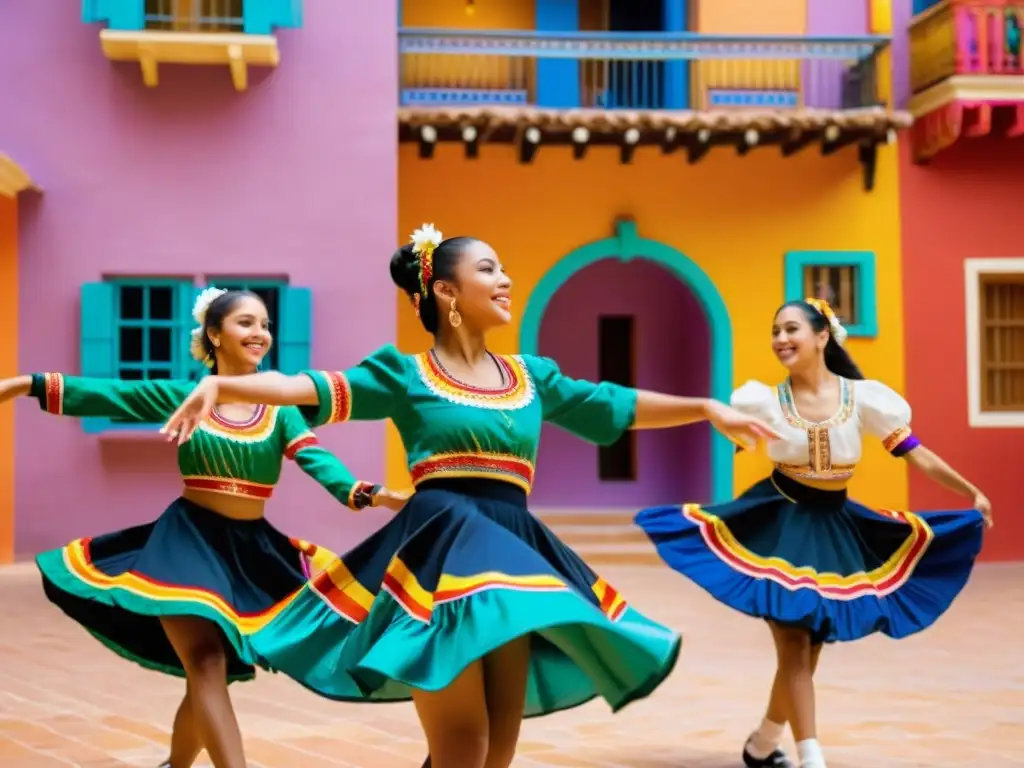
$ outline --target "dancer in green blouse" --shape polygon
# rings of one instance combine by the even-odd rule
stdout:
[[[559,711],[601,696],[616,710],[652,692],[672,669],[680,649],[681,636],[643,616],[527,510],[542,422],[550,421],[592,442],[610,445],[627,430],[669,427],[707,420],[734,439],[747,443],[775,436],[763,422],[707,399],[678,397],[568,378],[549,358],[492,354],[485,346],[486,331],[510,322],[510,282],[496,253],[483,241],[462,237],[445,240],[428,225],[392,257],[391,277],[412,299],[423,325],[436,339],[431,351],[409,356],[388,345],[346,372],[312,372],[294,377],[272,374],[205,380],[164,426],[170,437],[185,445],[218,401],[302,405],[311,424],[324,424],[354,419],[392,419],[403,438],[416,491],[407,506],[378,533],[327,567],[296,599],[253,637],[254,645],[269,662],[323,695],[342,700],[413,700],[426,734],[433,768],[508,768],[514,756],[522,718]]]
[[[263,518],[263,508],[280,476],[283,459],[290,459],[341,502],[353,510],[380,504],[398,509],[405,499],[371,483],[357,481],[333,455],[321,447],[297,407],[262,406],[227,406],[212,412],[177,456],[185,490],[156,521],[109,534],[77,539],[64,547],[40,554],[37,560],[47,597],[114,652],[147,668],[187,677],[187,690],[174,721],[168,768],[190,767],[204,746],[217,768],[242,768],[245,764],[240,735],[227,692],[228,681],[251,679],[262,662],[249,637],[287,605],[301,585],[335,557],[329,550],[286,537]],[[138,423],[162,423],[196,386],[190,381],[130,381],[84,378],[48,373],[0,381],[0,400],[31,393],[48,413],[78,417],[103,417]],[[255,371],[271,345],[266,306],[251,292],[208,289],[197,299],[193,355],[211,366],[216,375],[231,376]]]

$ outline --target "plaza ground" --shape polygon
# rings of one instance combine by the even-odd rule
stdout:
[[[983,565],[949,613],[928,632],[898,643],[881,637],[825,650],[818,678],[819,728],[831,768],[902,767],[1024,768],[1024,565]],[[747,732],[761,717],[775,659],[767,629],[759,622],[735,615],[665,568],[603,565],[600,572],[642,611],[684,632],[684,650],[676,670],[654,695],[612,716],[603,701],[525,724],[516,768],[564,767],[599,768],[730,768],[741,766],[737,752]],[[45,600],[31,564],[0,569],[0,765],[4,768],[154,768],[164,757],[171,719],[184,688],[180,681],[140,669],[112,655]],[[232,686],[251,765],[266,768],[417,768],[426,750],[410,705],[348,705],[322,701],[281,676],[263,675],[256,682]]]

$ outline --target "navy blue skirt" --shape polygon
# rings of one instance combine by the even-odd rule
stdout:
[[[705,508],[692,504],[646,508],[636,515],[635,522],[647,533],[665,562],[723,603],[747,615],[808,629],[814,643],[852,641],[878,631],[898,639],[926,629],[943,614],[966,584],[982,544],[984,521],[978,510],[914,513],[871,509],[849,499],[846,492],[814,489],[776,472],[730,502]]]
[[[36,559],[46,595],[56,606],[114,652],[146,668],[181,677],[186,673],[163,630],[160,618],[185,616],[206,619],[219,627],[226,642],[228,681],[253,679],[256,666],[267,667],[251,647],[250,637],[270,621],[311,577],[335,557],[331,551],[286,536],[264,519],[238,520],[225,517],[180,497],[155,522],[89,538],[77,539],[60,548],[41,553]]]
[[[467,666],[518,638],[529,638],[531,656],[523,716],[536,717],[575,707],[600,695],[616,710],[653,692],[675,666],[682,642],[678,633],[643,616],[528,510],[526,493],[510,483],[480,479],[447,479],[421,483],[405,508],[375,534],[331,563],[253,637],[254,647],[270,666],[329,699],[361,702],[406,701],[414,689],[434,691],[448,687]]]

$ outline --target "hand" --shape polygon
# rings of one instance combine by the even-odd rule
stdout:
[[[374,496],[373,507],[385,507],[395,512],[400,511],[408,501],[412,494],[411,492],[401,492],[393,491],[385,487]]]
[[[708,406],[707,417],[712,426],[736,444],[748,449],[755,448],[761,440],[776,440],[781,437],[765,423],[757,418],[747,415],[722,403],[712,400]]]
[[[185,443],[202,422],[207,418],[216,405],[218,396],[218,384],[215,376],[208,376],[201,381],[171,416],[160,430],[161,434],[165,434],[169,442],[176,441],[179,446]]]
[[[28,395],[30,391],[32,380],[31,376],[19,376],[11,378],[5,379],[0,379],[0,403],[4,403],[17,397]]]
[[[984,519],[986,527],[990,528],[994,526],[994,522],[991,508],[991,504],[987,497],[979,492],[975,495],[974,502],[974,508],[978,510],[982,515]]]

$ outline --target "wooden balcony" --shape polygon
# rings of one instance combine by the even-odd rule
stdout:
[[[299,0],[165,0],[126,0],[115,6],[95,0],[83,0],[83,19],[88,22],[104,22],[109,26],[100,32],[102,50],[108,59],[115,61],[134,61],[139,63],[144,83],[151,88],[159,84],[160,64],[219,65],[228,67],[235,89],[242,92],[248,88],[248,70],[250,66],[277,67],[280,59],[277,40],[271,31],[278,26],[302,26],[301,5]]]
[[[1009,111],[1005,136],[1014,137],[1024,134],[1024,67],[1021,55],[1021,33],[1024,26],[1024,0],[944,0],[914,17],[909,28],[911,92],[908,108],[916,119],[911,134],[914,158],[918,162],[925,162],[964,136],[979,136],[992,133],[993,109]]]
[[[828,155],[846,146],[859,146],[866,169],[873,166],[874,148],[910,124],[910,115],[892,112],[878,97],[877,60],[890,41],[887,36],[814,37],[738,36],[673,33],[486,31],[402,28],[399,32],[400,68],[400,141],[419,142],[423,157],[429,157],[436,141],[460,141],[472,158],[480,141],[520,144],[520,160],[528,163],[540,145],[570,145],[579,159],[593,143],[620,145],[622,161],[628,163],[637,145],[658,144],[665,152],[684,147],[694,163],[715,146],[732,145],[741,155],[758,146],[778,145],[786,155],[816,144]]]

